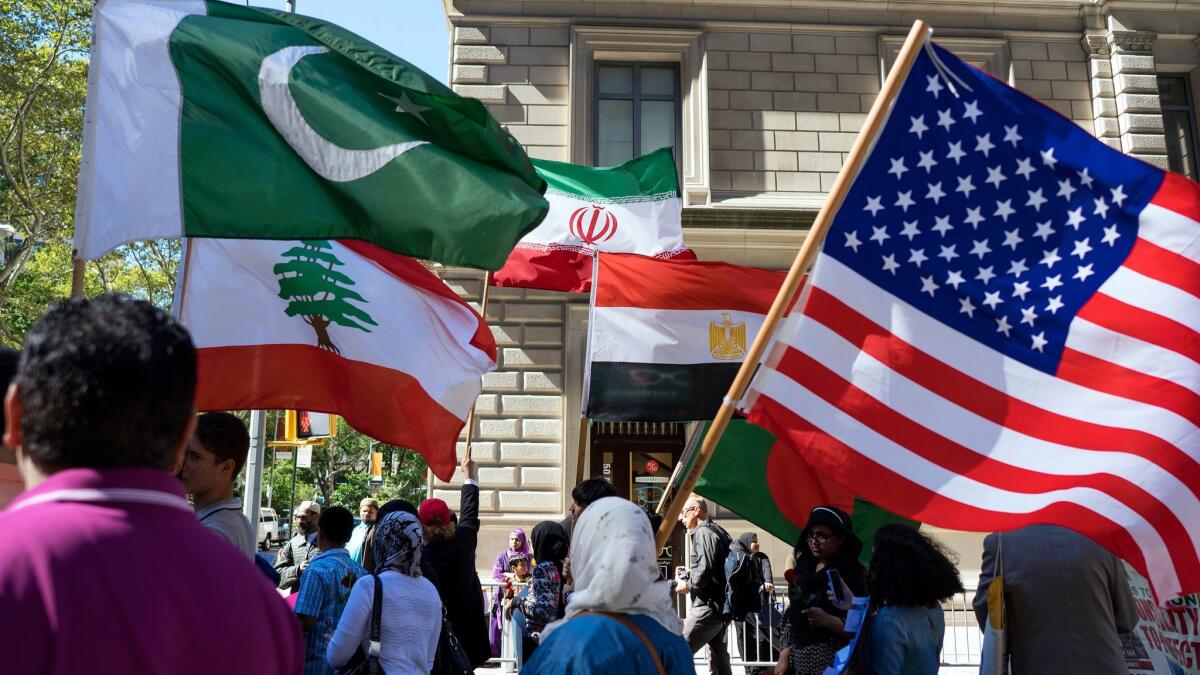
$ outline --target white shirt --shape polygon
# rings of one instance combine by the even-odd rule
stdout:
[[[242,501],[235,497],[230,499],[216,502],[196,512],[196,516],[202,525],[228,541],[241,551],[251,562],[257,552],[257,533],[255,528],[242,512]]]
[[[380,663],[386,675],[427,675],[433,666],[442,625],[442,604],[436,589],[431,582],[422,577],[410,577],[388,569],[381,574],[383,602],[381,618],[381,646]],[[369,642],[374,590],[374,578],[369,575],[359,579],[354,586],[327,650],[327,660],[335,667],[345,664],[360,644],[366,649]]]

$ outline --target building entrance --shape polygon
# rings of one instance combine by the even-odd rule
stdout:
[[[677,423],[611,422],[596,422],[591,425],[591,475],[603,477],[611,483],[619,496],[629,499],[650,512],[657,511],[670,478],[684,450],[686,425]],[[667,578],[672,578],[675,567],[683,564],[683,528],[677,524],[668,543],[659,553],[659,565]]]

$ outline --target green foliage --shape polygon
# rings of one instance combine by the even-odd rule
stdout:
[[[87,79],[86,51],[90,38],[91,1],[85,0],[0,0],[0,223],[12,228],[11,236],[0,239],[0,323],[9,321],[8,301],[30,260],[48,246],[60,248],[70,238],[82,141],[82,115]],[[39,279],[28,284],[32,289],[58,291],[59,279],[44,265]],[[47,299],[34,296],[18,302],[18,319],[25,322]],[[0,336],[8,343],[25,332],[0,325]],[[50,250],[49,255],[56,260],[61,258],[61,250]],[[69,276],[70,264],[63,268]]]
[[[296,470],[296,503],[321,496],[326,506],[341,505],[357,514],[359,502],[365,497],[374,496],[382,503],[392,499],[402,498],[417,503],[425,497],[428,466],[423,457],[411,451],[376,442],[340,420],[338,434],[321,445],[313,446],[312,468]],[[288,513],[291,490],[292,462],[286,461],[269,468],[267,479],[271,486],[273,508],[280,514]],[[369,454],[372,449],[384,453],[384,480],[376,494],[369,491]],[[397,471],[391,472],[394,456]],[[273,413],[268,413],[269,423]]]

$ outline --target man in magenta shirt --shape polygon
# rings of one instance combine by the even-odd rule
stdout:
[[[27,489],[0,515],[0,631],[7,643],[0,668],[6,675],[163,673],[172,675],[221,673],[294,674],[301,671],[304,648],[298,622],[266,579],[233,545],[199,525],[173,473],[193,432],[196,355],[188,334],[172,318],[147,303],[117,295],[57,304],[29,331],[16,379],[6,392],[4,444],[16,449],[17,464]]]

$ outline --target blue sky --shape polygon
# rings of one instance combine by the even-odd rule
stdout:
[[[376,43],[410,62],[444,83],[448,81],[449,40],[448,27],[441,0],[296,0],[298,13],[316,17],[339,25]],[[285,0],[249,0],[251,5],[285,9]]]

